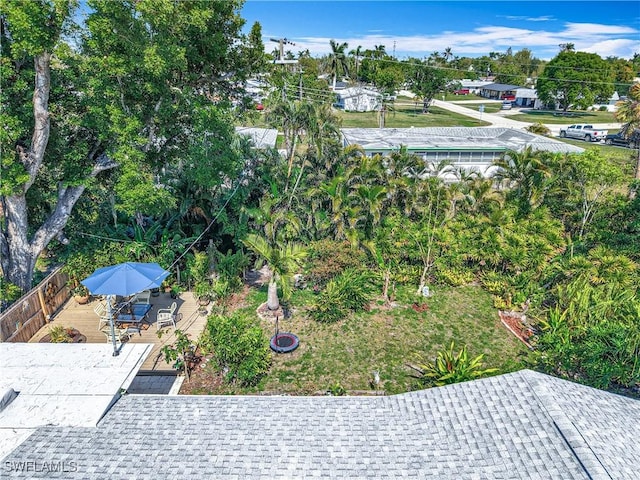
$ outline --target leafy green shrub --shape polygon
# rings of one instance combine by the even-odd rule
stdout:
[[[63,327],[62,325],[57,325],[49,328],[49,335],[51,343],[71,343],[73,340],[71,333],[72,329]]]
[[[550,130],[547,126],[543,124],[538,122],[533,124],[526,128],[529,132],[536,134],[545,136],[549,136],[551,135],[551,131]]]
[[[448,350],[439,351],[436,359],[433,363],[425,361],[423,357],[418,356],[419,365],[409,365],[418,375],[414,375],[419,381],[422,386],[441,386],[471,380],[489,373],[493,373],[497,371],[495,368],[482,370],[482,354],[472,359],[468,356],[466,345],[457,353],[454,353],[455,343],[452,341]]]
[[[211,352],[219,372],[223,372],[225,380],[229,383],[237,382],[242,386],[251,386],[257,384],[263,376],[267,373],[270,366],[270,354],[267,337],[254,319],[235,312],[232,316],[212,315],[208,318],[206,328],[200,340],[201,349],[205,354]]]
[[[307,264],[305,270],[306,275],[309,285],[317,285],[321,287],[327,284],[327,282],[341,272],[349,268],[354,268],[361,267],[367,263],[367,258],[365,253],[361,250],[354,249],[348,241],[338,242],[331,240],[322,240],[311,243],[307,249]]]
[[[240,276],[244,270],[249,264],[249,257],[243,251],[239,250],[234,253],[230,250],[225,254],[217,251],[215,252],[216,262],[216,268],[222,282],[226,283],[226,287],[229,291],[229,293],[236,291],[242,286],[242,282]],[[226,294],[222,296],[227,296]]]
[[[331,384],[327,390],[327,394],[331,396],[342,396],[346,395],[347,391],[346,390],[340,383],[341,382],[336,382],[332,384]]]
[[[369,303],[373,297],[375,289],[373,282],[373,277],[371,273],[367,271],[348,269],[328,283],[324,291],[318,296],[316,301],[312,304],[309,310],[311,316],[318,321],[327,322],[334,322],[343,318],[351,311],[362,311]]]
[[[422,271],[422,267],[419,265],[414,265],[400,264],[391,271],[391,280],[400,284],[407,285],[413,285],[419,283]]]
[[[470,283],[474,280],[474,275],[472,271],[455,268],[444,268],[438,269],[435,273],[436,281],[447,284],[451,286],[459,286],[464,285]]]
[[[22,294],[22,290],[17,286],[6,280],[2,277],[0,277],[0,311],[1,311],[13,302],[19,298]]]

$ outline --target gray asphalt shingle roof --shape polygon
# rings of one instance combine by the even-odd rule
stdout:
[[[534,479],[633,478],[640,469],[640,447],[636,437],[640,427],[640,402],[526,370],[471,382],[386,397],[145,396],[129,394],[118,401],[96,428],[42,427],[1,462],[8,478],[26,478],[157,479],[189,474],[194,478],[442,478]],[[28,459],[77,462],[77,471],[64,474],[8,471],[7,465]]]

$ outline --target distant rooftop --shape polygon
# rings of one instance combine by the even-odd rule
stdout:
[[[277,137],[277,129],[269,129],[253,127],[235,127],[236,133],[249,137],[255,148],[261,149],[268,148],[275,148]]]
[[[507,84],[494,83],[490,83],[482,86],[483,89],[503,92],[506,91],[510,91],[515,90],[520,88],[524,88],[522,86]]]
[[[367,151],[388,151],[395,150],[404,145],[410,150],[480,150],[501,151],[512,150],[519,151],[529,146],[536,150],[564,153],[583,153],[584,149],[551,138],[538,135],[522,130],[503,127],[426,127],[422,128],[345,128],[341,130],[345,145],[359,144]]]
[[[527,370],[490,378],[392,396],[368,397],[182,396],[132,395],[122,396],[96,428],[42,426],[1,462],[4,467],[26,459],[69,460],[77,462],[77,472],[67,473],[64,478],[112,479],[117,478],[155,479],[181,477],[227,479],[354,478],[515,479],[635,479],[640,468],[640,402]],[[51,474],[16,470],[7,473],[10,478],[51,478]]]

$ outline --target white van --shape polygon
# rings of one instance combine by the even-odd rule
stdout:
[[[503,110],[508,110],[512,109],[512,103],[510,100],[507,100],[503,101],[501,108]]]

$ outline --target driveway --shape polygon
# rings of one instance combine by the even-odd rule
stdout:
[[[503,127],[519,129],[525,129],[533,123],[531,122],[522,122],[506,118],[502,115],[509,115],[513,113],[513,110],[500,111],[492,114],[479,112],[477,103],[473,108],[445,101],[434,99],[432,105],[463,115],[480,120],[491,123],[491,126]],[[558,136],[561,129],[576,123],[576,122],[564,124],[546,124],[553,136]],[[595,129],[616,130],[621,128],[621,123],[599,123],[593,125]]]

